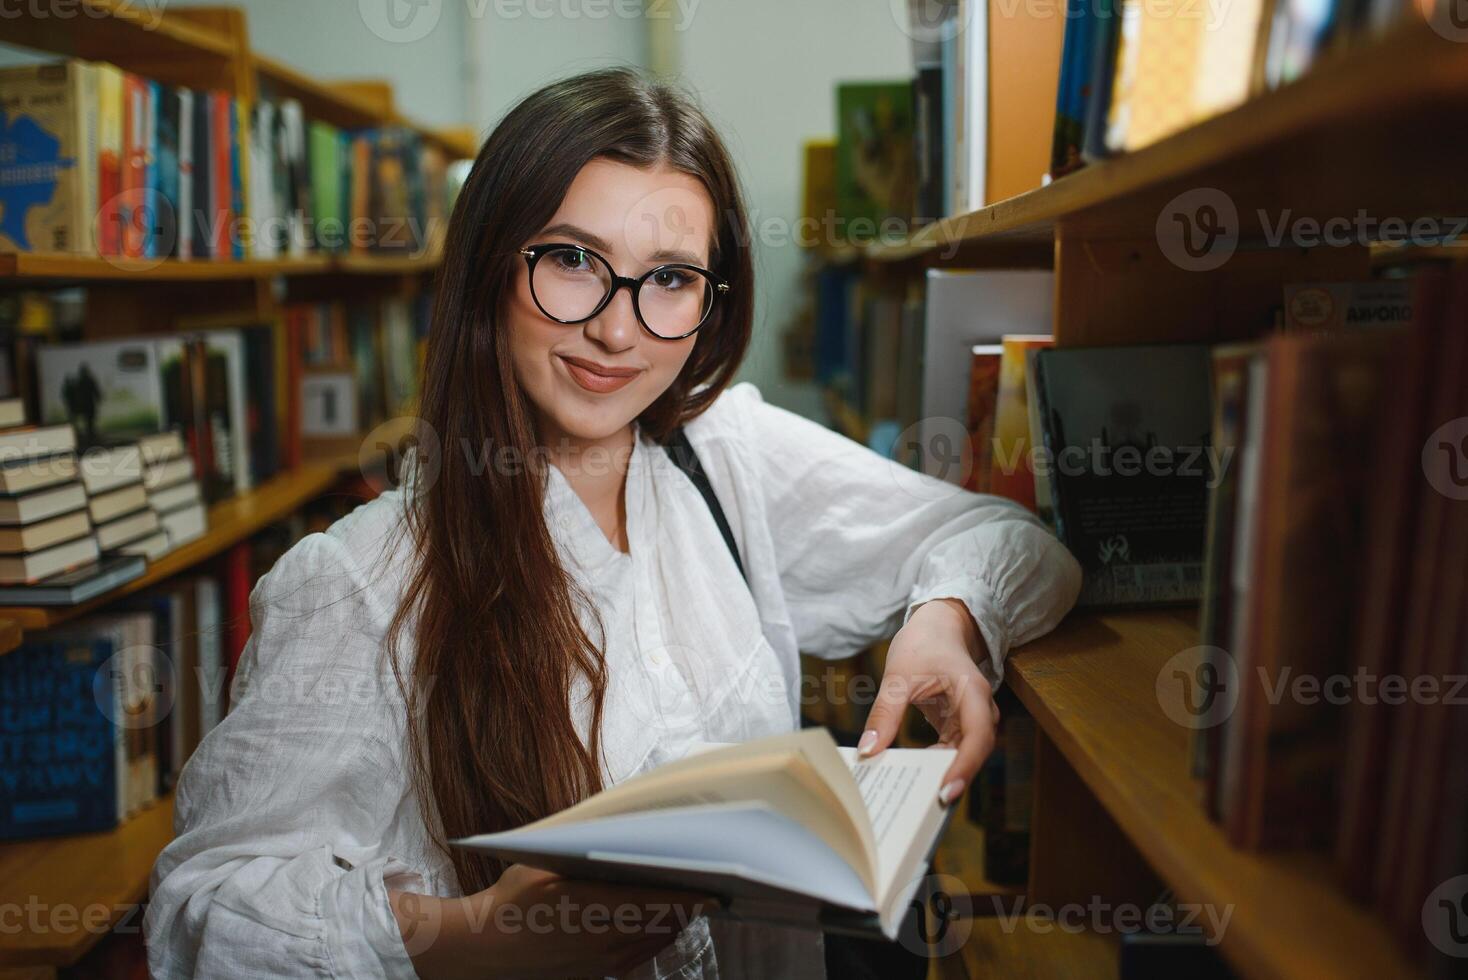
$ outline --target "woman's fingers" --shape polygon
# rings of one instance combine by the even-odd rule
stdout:
[[[995,736],[992,715],[989,711],[988,696],[975,685],[964,685],[950,696],[954,699],[947,706],[951,717],[956,720],[957,733],[945,734],[945,739],[955,745],[957,754],[944,777],[939,800],[947,804],[958,798],[970,783],[994,747]]]

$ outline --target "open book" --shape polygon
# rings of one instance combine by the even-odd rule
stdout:
[[[559,813],[514,830],[456,840],[452,843],[572,877],[666,886],[718,896],[728,916],[895,940],[908,906],[926,871],[927,860],[952,811],[937,800],[942,778],[956,753],[951,749],[892,749],[858,762],[855,749],[839,748],[825,729],[813,728],[745,743],[706,748],[628,780]]]

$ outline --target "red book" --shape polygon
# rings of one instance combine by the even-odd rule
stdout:
[[[227,659],[229,676],[233,676],[241,655],[250,635],[250,619],[249,600],[252,584],[251,544],[247,541],[234,545],[225,555],[223,588],[226,613],[225,655]]]
[[[966,424],[972,447],[972,467],[963,485],[965,489],[982,493],[989,493],[992,470],[995,414],[998,394],[1002,345],[979,345],[972,348]]]
[[[146,191],[146,172],[148,148],[146,144],[147,88],[142,78],[129,73],[124,76],[123,149],[121,176],[122,206],[121,213],[122,255],[136,258],[143,257],[145,245],[144,232],[148,216],[139,212],[143,208]]]
[[[213,178],[210,182],[212,194],[211,209],[211,255],[217,259],[230,258],[233,254],[232,237],[234,233],[235,215],[232,208],[231,169],[231,99],[228,93],[218,91],[207,94],[211,101],[210,121],[212,129],[210,144]]]

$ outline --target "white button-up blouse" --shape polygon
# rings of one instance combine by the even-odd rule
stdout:
[[[840,659],[892,634],[924,600],[950,596],[966,603],[988,644],[987,676],[997,683],[1008,650],[1055,627],[1079,592],[1079,565],[1028,511],[1002,499],[963,491],[906,468],[808,419],[764,402],[754,384],[730,386],[687,430],[731,525],[750,582],[746,586],[698,489],[639,428],[628,464],[625,500],[629,553],[614,548],[560,471],[551,466],[543,509],[564,563],[594,602],[605,631],[603,646],[609,674],[602,743],[607,786],[681,755],[697,741],[738,741],[797,728],[800,708],[799,652]],[[176,838],[156,861],[145,922],[151,971],[165,977],[414,977],[411,960],[388,903],[388,887],[448,896],[460,894],[450,861],[429,842],[405,760],[403,700],[384,650],[384,635],[399,598],[410,553],[402,528],[403,491],[390,491],[290,549],[250,594],[252,635],[240,662],[232,711],[203,741],[182,773],[176,792]],[[823,977],[820,934],[698,918],[637,975],[651,977]],[[413,945],[433,940],[430,921],[414,932]],[[596,641],[594,622],[583,609],[583,626]]]

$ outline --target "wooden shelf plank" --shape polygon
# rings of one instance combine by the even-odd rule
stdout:
[[[19,623],[11,619],[0,618],[0,655],[11,652],[23,642],[23,630]]]
[[[124,596],[140,591],[187,570],[286,516],[326,490],[337,480],[342,467],[337,461],[304,467],[276,477],[251,492],[219,503],[209,509],[208,528],[204,536],[150,563],[144,575],[86,603],[62,607],[0,607],[0,618],[12,620],[25,630],[41,630],[58,625]]]
[[[1166,718],[1156,696],[1156,678],[1169,657],[1198,644],[1195,610],[1167,610],[1074,615],[1053,633],[1016,652],[1010,662],[1010,682],[1036,720],[1147,861],[1183,901],[1233,909],[1220,948],[1242,975],[1257,978],[1351,978],[1406,977],[1414,974],[1377,917],[1341,894],[1325,856],[1301,853],[1251,853],[1231,848],[1220,829],[1203,813],[1197,783],[1189,776],[1188,731]]]
[[[936,973],[940,980],[1087,980],[1117,976],[1119,948],[1114,938],[1087,930],[1064,929],[1045,920],[1028,920],[1022,915],[1010,920],[999,917],[980,917],[962,920],[954,925],[963,941],[957,952],[933,961],[936,967],[929,975]]]
[[[0,279],[71,281],[127,281],[145,283],[228,281],[268,278],[279,276],[298,277],[337,274],[364,275],[395,275],[431,272],[441,263],[441,255],[434,253],[401,257],[385,255],[335,256],[318,255],[292,259],[224,261],[143,260],[48,253],[0,253]]]
[[[81,0],[77,3],[36,0],[15,6],[5,19],[4,42],[91,60],[116,60],[120,52],[146,59],[166,58],[230,60],[237,54],[233,39],[162,11],[161,6],[138,3],[133,0]]]
[[[20,929],[0,929],[0,965],[71,965],[147,896],[149,877],[158,854],[173,837],[173,802],[171,794],[109,832],[0,843],[0,881],[4,881],[7,901],[19,903],[24,920]],[[142,921],[136,912],[129,921],[140,930]]]
[[[1465,213],[1454,208],[1468,197],[1459,176],[1465,147],[1461,125],[1468,120],[1468,46],[1444,39],[1426,24],[1414,21],[1327,59],[1300,80],[1144,148],[1090,166],[1023,195],[925,227],[901,243],[868,246],[866,255],[880,262],[952,257],[952,251],[1049,242],[1060,232],[1099,238],[1153,238],[1164,205],[1182,191],[1206,186],[1224,191],[1235,202],[1246,238],[1264,230],[1257,212],[1263,208],[1265,222],[1279,221],[1280,215],[1352,219],[1361,208],[1376,220]]]

